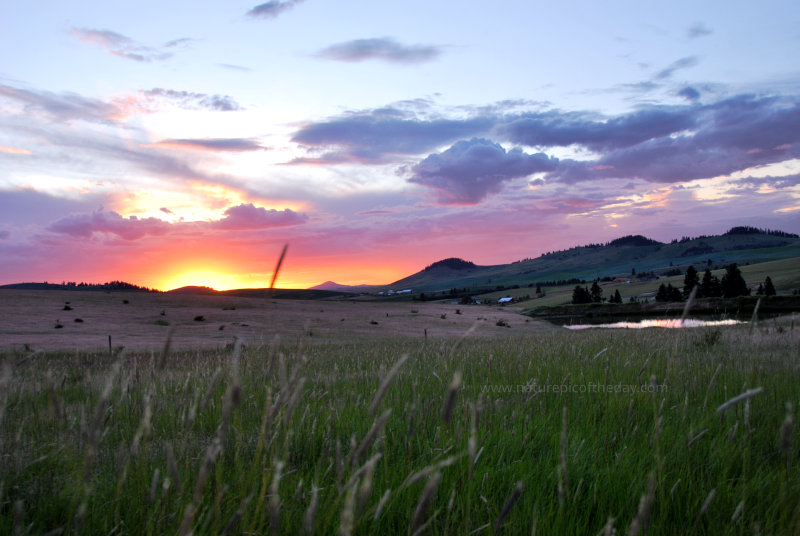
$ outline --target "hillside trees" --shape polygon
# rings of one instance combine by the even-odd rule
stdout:
[[[722,295],[726,298],[730,298],[740,296],[746,296],[750,294],[750,291],[736,263],[732,263],[726,267],[726,272],[723,276],[721,281]]]
[[[595,303],[601,303],[603,299],[602,296],[603,291],[596,280],[592,284],[590,291],[591,301]]]
[[[673,287],[669,282],[666,286],[662,283],[659,287],[655,299],[658,302],[668,302],[683,301],[683,296],[679,288]]]
[[[589,291],[585,286],[577,285],[576,286],[573,291],[572,300],[572,304],[585,304],[592,303],[592,296]]]
[[[776,290],[770,277],[768,275],[765,280],[764,285],[763,292],[764,290],[764,295],[768,296],[772,296],[776,295]]]
[[[693,266],[689,266],[684,277],[683,296],[688,297],[692,290],[695,286],[699,285],[700,282],[698,273]]]

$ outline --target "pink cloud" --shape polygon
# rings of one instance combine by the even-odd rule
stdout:
[[[288,208],[281,211],[274,209],[266,209],[262,207],[257,207],[251,203],[229,207],[225,212],[225,218],[212,223],[214,226],[221,229],[236,230],[254,229],[289,226],[305,223],[309,217],[305,214],[295,212]]]
[[[51,225],[48,230],[58,233],[78,237],[90,238],[96,233],[103,233],[115,235],[125,240],[136,240],[148,235],[162,235],[166,233],[170,224],[156,218],[150,218],[140,219],[134,216],[126,218],[113,211],[104,212],[97,211],[90,214],[72,215],[62,219]]]

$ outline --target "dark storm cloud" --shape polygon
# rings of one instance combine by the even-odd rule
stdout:
[[[408,45],[402,44],[391,38],[373,38],[369,39],[357,39],[332,45],[320,51],[317,56],[324,58],[338,61],[351,62],[358,62],[368,60],[380,60],[395,63],[410,64],[431,61],[440,55],[441,48],[430,45]]]
[[[542,153],[528,154],[519,149],[506,150],[501,146],[486,139],[474,138],[468,141],[460,141],[442,153],[430,155],[412,168],[413,176],[408,182],[424,185],[436,190],[438,204],[460,204],[469,205],[478,203],[491,194],[499,192],[507,181],[540,172],[551,171],[556,167],[558,161]]]
[[[275,18],[303,1],[304,0],[287,0],[283,1],[277,0],[270,0],[270,1],[260,4],[254,7],[247,12],[247,15],[254,18]]]

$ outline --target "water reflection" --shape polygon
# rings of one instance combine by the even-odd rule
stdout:
[[[631,322],[625,321],[612,323],[598,324],[581,324],[565,325],[566,329],[576,330],[594,328],[615,328],[638,329],[655,327],[668,328],[684,328],[714,326],[723,326],[740,324],[744,322],[732,319],[718,320],[706,320],[686,319],[682,321],[679,319],[646,319],[638,322]]]

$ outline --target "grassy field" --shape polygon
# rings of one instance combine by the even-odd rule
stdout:
[[[743,266],[740,269],[744,278],[753,291],[769,276],[779,293],[784,294],[800,289],[800,257],[790,258]],[[685,275],[681,275],[646,281],[640,281],[634,278],[629,285],[623,282],[607,282],[601,283],[604,297],[608,298],[614,294],[615,290],[619,290],[624,302],[630,298],[655,293],[661,284],[670,284],[682,288]],[[525,302],[527,307],[552,306],[570,303],[575,284],[556,287],[545,287],[545,296],[541,298],[535,298]],[[495,303],[501,296],[512,296],[516,297],[527,295],[535,296],[535,288],[526,287],[488,293],[480,297]],[[720,279],[725,273],[725,269],[712,270],[712,274]],[[705,268],[697,267],[701,280]]]
[[[114,352],[76,348],[35,352],[12,345],[3,349],[0,377],[0,534],[642,534],[800,534],[800,440],[797,429],[800,377],[797,358],[800,329],[792,317],[721,329],[643,330],[570,332],[491,308],[465,309],[462,315],[436,304],[400,304],[364,311],[365,304],[339,304],[357,309],[337,332],[322,320],[341,323],[342,310],[315,302],[279,303],[268,309],[278,327],[271,327],[259,306],[248,313],[263,332],[243,348],[191,344],[203,338],[199,331],[170,351],[142,349]],[[458,317],[456,326],[420,337],[419,329]],[[187,319],[205,305],[213,315],[223,310],[202,301],[185,304]],[[274,337],[305,317],[319,328],[294,328],[288,336]],[[511,329],[485,314],[489,311],[511,321]],[[245,316],[244,301],[234,310]],[[402,324],[418,322],[410,332]],[[177,318],[177,305],[166,318]]]

